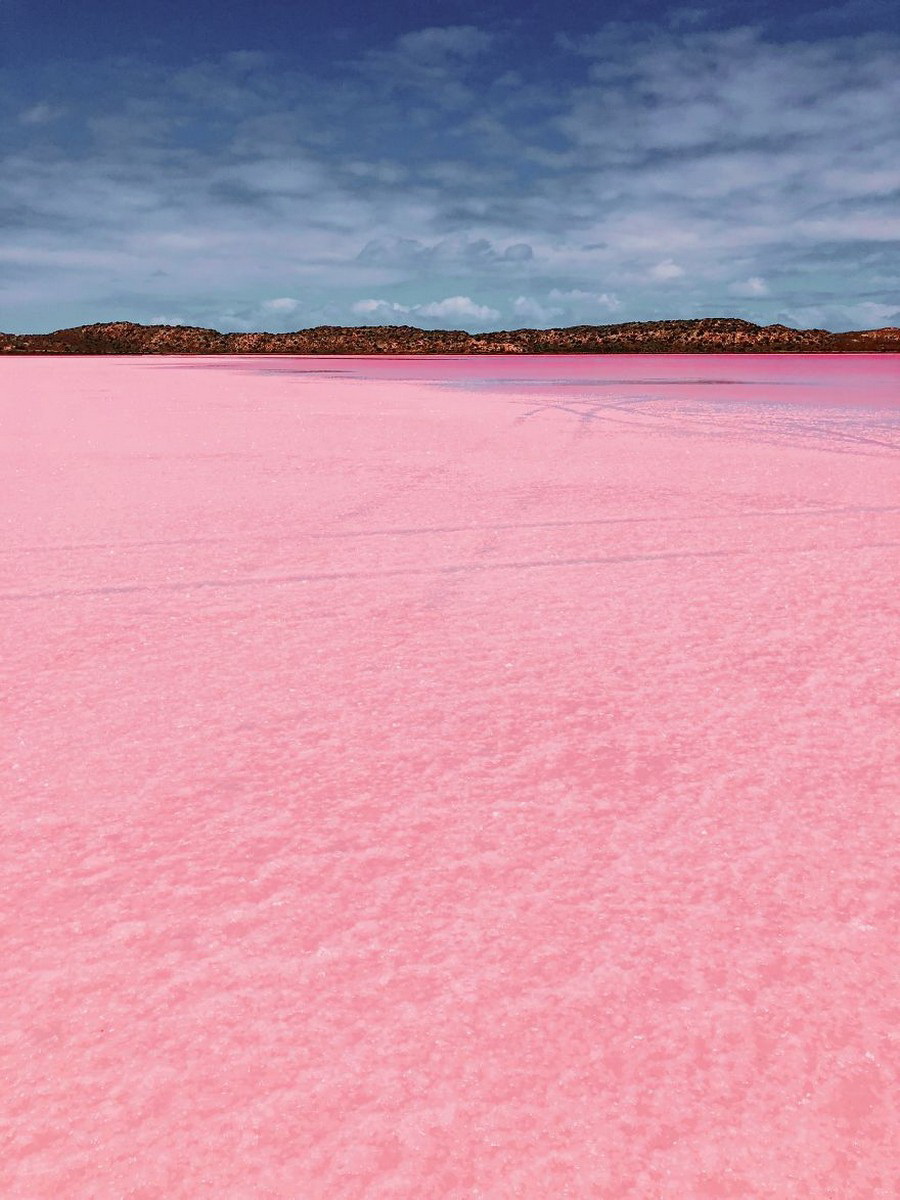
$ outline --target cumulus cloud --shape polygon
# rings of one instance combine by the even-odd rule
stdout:
[[[299,300],[289,297],[280,297],[264,301],[262,307],[266,311],[278,313],[293,313],[299,308],[300,304]]]
[[[516,317],[545,326],[549,324],[556,318],[563,314],[564,308],[549,306],[542,304],[530,296],[523,296],[516,297],[513,303],[513,311]]]
[[[476,303],[468,296],[457,295],[421,304],[406,305],[382,299],[365,299],[354,302],[350,307],[352,312],[363,317],[383,319],[401,317],[410,317],[431,319],[443,324],[454,321],[480,325],[501,316],[497,309]]]
[[[491,307],[475,303],[467,296],[456,295],[418,307],[416,311],[424,316],[442,319],[452,318],[456,319],[480,321],[490,320],[500,316],[499,311]]]
[[[680,278],[685,274],[684,268],[675,263],[670,257],[657,263],[651,267],[648,273],[652,280],[665,282]]]
[[[789,324],[800,327],[821,327],[838,330],[861,328],[900,327],[900,303],[893,304],[870,301],[862,301],[858,303],[843,303],[839,301],[824,304],[791,306],[782,311],[780,318]]]
[[[556,288],[549,290],[549,300],[564,302],[569,308],[594,309],[603,309],[611,312],[621,307],[621,302],[617,296],[607,292],[598,293],[581,289],[573,289],[563,290]]]
[[[730,285],[728,290],[730,295],[746,298],[764,297],[769,295],[769,288],[765,280],[758,276],[751,276],[745,280],[736,282]]]
[[[401,317],[408,317],[414,310],[414,306],[405,305],[381,299],[368,298],[354,302],[350,306],[350,311],[360,316],[376,318]]]

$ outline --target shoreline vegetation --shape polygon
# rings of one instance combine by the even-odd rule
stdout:
[[[96,323],[42,334],[0,334],[0,354],[49,355],[195,355],[262,354],[320,355],[444,355],[684,353],[900,353],[900,327],[834,333],[823,329],[793,329],[780,324],[761,326],[739,318],[710,318],[671,320],[474,333],[457,330],[425,330],[409,326],[322,326],[285,333],[252,332],[224,333],[208,328],[177,325],[145,325],[129,322]]]

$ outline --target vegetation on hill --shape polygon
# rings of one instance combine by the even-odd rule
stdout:
[[[129,322],[98,323],[44,334],[16,335],[0,333],[0,353],[39,354],[295,354],[299,355],[628,353],[803,352],[900,352],[900,327],[837,333],[819,329],[799,330],[776,324],[762,327],[738,318],[704,318],[548,329],[527,329],[471,334],[464,331],[423,330],[409,326],[318,327],[289,333],[223,333],[210,329],[186,326],[142,325]]]

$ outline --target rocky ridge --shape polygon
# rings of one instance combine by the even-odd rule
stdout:
[[[900,352],[900,327],[835,333],[821,329],[797,330],[779,324],[760,326],[738,318],[706,318],[581,326],[553,329],[524,329],[473,334],[463,331],[424,330],[409,326],[317,327],[289,333],[221,333],[213,329],[186,326],[144,325],[128,322],[97,323],[43,334],[0,334],[0,353],[25,354],[105,354],[134,355],[291,354],[302,355],[630,353],[687,353]]]

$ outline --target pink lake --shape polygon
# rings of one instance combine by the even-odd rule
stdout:
[[[894,1200],[898,1192],[898,939],[900,360],[897,356],[623,357],[472,359],[0,359],[2,685],[0,1195],[11,1198],[369,1200],[703,1200]]]

